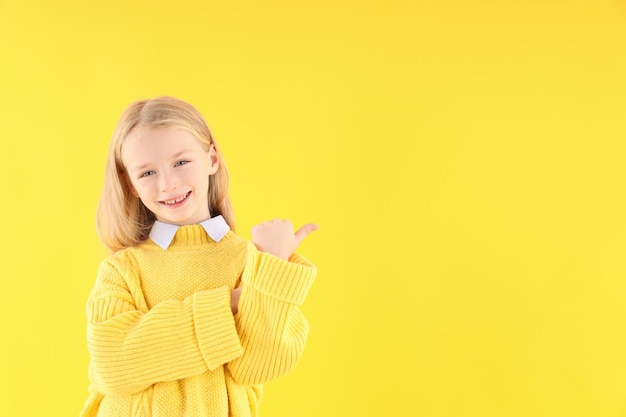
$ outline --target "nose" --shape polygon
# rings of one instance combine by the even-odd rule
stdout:
[[[178,179],[175,173],[170,171],[166,171],[161,173],[159,177],[159,189],[163,192],[168,192],[176,189],[178,185]]]

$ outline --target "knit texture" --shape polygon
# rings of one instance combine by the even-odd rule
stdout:
[[[302,256],[295,254],[287,261],[256,250],[253,244],[230,231],[220,242],[213,241],[199,224],[180,227],[166,252],[149,239],[138,246],[119,251],[103,261],[87,304],[90,393],[80,416],[142,416],[165,417],[194,416],[257,416],[262,393],[262,384],[285,374],[293,368],[301,356],[308,333],[308,325],[300,309],[316,275],[316,268]],[[233,318],[230,306],[230,291],[244,282],[238,312]]]

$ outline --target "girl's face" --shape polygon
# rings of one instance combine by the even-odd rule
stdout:
[[[207,152],[193,135],[184,129],[174,128],[140,129],[129,134],[122,147],[121,154],[123,163],[131,183],[131,190],[156,217],[161,222],[179,225],[196,224],[210,218],[208,199],[209,176],[218,171],[219,161],[213,144]]]

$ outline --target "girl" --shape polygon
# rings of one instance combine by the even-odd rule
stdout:
[[[273,220],[254,227],[250,243],[231,231],[234,219],[227,193],[228,175],[218,148],[203,118],[193,106],[174,98],[162,97],[132,104],[123,114],[114,132],[107,162],[104,187],[97,214],[97,226],[101,240],[114,253],[101,263],[96,282],[87,303],[90,394],[81,416],[257,416],[262,393],[262,384],[286,373],[294,367],[302,353],[308,331],[308,324],[299,309],[316,275],[316,269],[307,259],[293,252],[302,240],[318,226],[309,223],[295,232],[288,221]]]

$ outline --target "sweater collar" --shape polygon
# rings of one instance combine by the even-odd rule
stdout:
[[[175,236],[177,231],[181,226],[155,221],[149,236],[155,243],[163,249],[167,250]],[[230,229],[228,225],[222,216],[218,215],[202,222],[200,224],[206,232],[208,236],[215,241],[218,242],[227,234]]]

